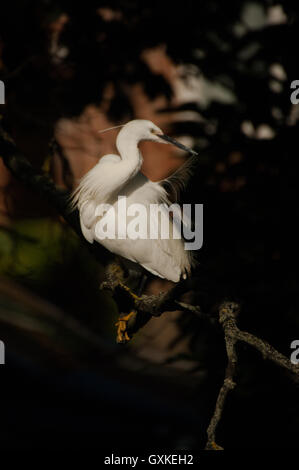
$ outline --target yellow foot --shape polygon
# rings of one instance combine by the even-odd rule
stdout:
[[[128,314],[126,315],[121,315],[115,325],[116,327],[117,325],[117,343],[125,343],[129,341],[131,339],[127,331],[127,326],[130,319],[136,314],[136,313],[135,309]]]
[[[213,450],[218,450],[216,451],[220,450],[224,450],[222,447],[217,444],[215,443],[217,442],[212,441],[211,446]]]

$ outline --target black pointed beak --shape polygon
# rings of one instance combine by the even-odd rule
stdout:
[[[159,137],[169,143],[189,153],[193,155],[198,155],[198,153],[182,144],[174,139],[164,134],[159,134]]]

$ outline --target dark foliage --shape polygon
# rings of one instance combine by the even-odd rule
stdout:
[[[6,126],[18,138],[18,133],[39,134],[50,140],[55,122],[60,116],[77,116],[88,103],[101,104],[103,91],[107,83],[113,82],[115,94],[107,114],[117,122],[133,118],[133,112],[127,90],[128,84],[141,83],[150,99],[160,95],[170,98],[173,91],[163,77],[152,72],[140,56],[145,49],[164,44],[170,57],[178,64],[192,64],[204,78],[229,91],[235,99],[224,102],[215,98],[205,106],[190,101],[180,109],[193,110],[201,116],[201,122],[178,122],[172,130],[177,134],[189,134],[195,137],[200,155],[198,170],[185,196],[186,201],[204,203],[204,245],[200,252],[196,276],[200,278],[200,289],[196,294],[195,302],[208,312],[223,298],[237,299],[242,304],[241,327],[265,339],[286,355],[290,355],[290,344],[298,335],[298,283],[295,279],[295,266],[282,267],[280,242],[282,229],[289,235],[293,229],[282,223],[282,214],[292,206],[297,185],[291,167],[291,157],[297,153],[298,121],[291,122],[290,82],[299,78],[297,43],[299,39],[298,11],[294,2],[285,0],[282,5],[288,21],[259,28],[247,28],[241,14],[249,3],[245,1],[220,2],[215,0],[174,2],[142,2],[127,0],[78,2],[62,1],[27,2],[14,0],[1,7],[0,32],[5,66],[0,75],[6,84],[8,98],[3,120]],[[240,353],[238,385],[229,400],[219,431],[219,441],[227,448],[252,448],[297,447],[298,410],[297,391],[284,373],[273,366],[259,361],[255,353],[242,346]],[[191,335],[192,359],[197,361],[204,378],[194,393],[205,410],[212,412],[216,396],[223,377],[225,358],[221,333],[187,313],[179,319],[182,335]],[[143,442],[152,437],[155,446],[170,422],[183,422],[182,430],[161,442],[168,446],[177,445],[189,426],[190,447],[203,442],[203,424],[199,418],[197,430],[193,420],[184,422],[170,409],[164,426],[146,415],[141,405],[132,411],[135,431],[141,423],[135,417],[137,409],[144,413]],[[69,54],[63,62],[53,64],[48,53],[46,25],[65,11],[70,19],[60,40],[62,45],[68,48]],[[243,132],[243,122],[251,122],[255,133],[261,125],[268,125],[275,133],[272,139],[258,139]],[[79,391],[83,405],[78,420],[89,430],[95,426],[85,408],[86,396]],[[118,12],[114,20],[107,22],[95,13],[97,8],[106,6]],[[109,428],[118,411],[111,408],[109,413],[97,408],[98,420],[105,413],[104,426]],[[287,78],[276,78],[271,75],[272,64],[281,64]],[[58,392],[53,397],[53,407],[59,421],[59,402],[63,405],[68,393],[62,398]],[[278,2],[267,0],[254,2],[264,13]],[[19,381],[23,380],[21,363],[16,360],[15,369]],[[70,403],[70,415],[79,407],[76,395]],[[32,370],[41,385],[40,371]],[[161,411],[153,405],[154,418]],[[124,414],[129,421],[131,412],[129,407]],[[32,414],[38,415],[39,411],[32,405]],[[202,421],[206,423],[209,416],[202,415]],[[124,426],[123,433],[133,431]],[[117,444],[123,440],[118,434]]]

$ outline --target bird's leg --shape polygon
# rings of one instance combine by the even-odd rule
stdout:
[[[141,277],[140,282],[138,288],[137,295],[140,297],[142,295],[145,285],[147,281],[148,277],[144,272]]]
[[[145,286],[147,280],[147,276],[146,274],[142,274],[139,282],[137,290],[137,294],[136,294],[127,286],[122,282],[120,280],[119,284],[121,287],[122,288],[128,292],[131,297],[135,300],[141,300],[141,296]]]
[[[132,310],[127,314],[121,314],[116,324],[117,328],[117,342],[122,344],[127,342],[131,339],[128,333],[128,322],[132,319],[137,315],[137,310]],[[139,300],[144,288],[145,284],[147,280],[147,276],[144,274],[142,274],[139,284],[137,292],[138,295],[134,294],[127,286],[122,283],[120,283],[123,288],[127,291],[134,300]]]
[[[119,263],[113,262],[106,267],[105,278],[101,285],[101,289],[107,289],[111,291],[118,305],[127,304],[127,313],[121,313],[115,325],[117,326],[117,343],[125,343],[129,341],[130,337],[128,333],[128,322],[136,316],[138,312],[134,308],[136,301],[140,300],[143,289],[147,278],[144,274],[141,276],[136,295],[125,283],[125,273],[121,262]],[[125,291],[127,298],[123,297],[121,291]],[[119,304],[119,299],[121,299]]]
[[[118,282],[120,283],[118,284],[121,288],[127,292],[128,292],[128,293],[133,300],[141,300],[141,299],[140,295],[135,294],[132,290],[133,289],[131,289],[122,282]]]

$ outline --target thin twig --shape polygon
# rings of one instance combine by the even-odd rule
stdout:
[[[235,321],[240,309],[238,304],[231,302],[225,302],[220,306],[219,313],[219,321],[223,328],[224,332],[227,356],[228,360],[223,384],[219,392],[216,403],[214,412],[207,430],[208,440],[207,438],[206,450],[220,450],[224,449],[217,444],[215,436],[217,427],[222,415],[227,396],[231,390],[233,390],[235,386],[234,378],[236,370],[237,360],[237,356],[235,347],[236,343],[236,339],[233,333],[235,329]]]
[[[237,303],[225,301],[220,305],[219,312],[219,322],[222,326],[224,333],[226,349],[228,361],[224,381],[217,398],[214,412],[207,430],[207,437],[206,450],[222,450],[223,448],[216,444],[216,430],[223,412],[227,396],[236,386],[235,380],[236,368],[238,360],[236,350],[236,344],[238,341],[243,342],[253,347],[262,353],[263,357],[292,372],[292,377],[295,381],[299,379],[299,366],[292,364],[290,360],[280,353],[267,342],[249,333],[240,330],[236,323],[240,308]]]
[[[278,352],[275,348],[265,341],[247,332],[242,331],[237,328],[236,333],[236,337],[238,341],[244,342],[248,344],[256,349],[262,353],[264,359],[267,359],[288,370],[294,374],[299,377],[299,370],[298,365],[292,364],[292,362],[282,354]]]

